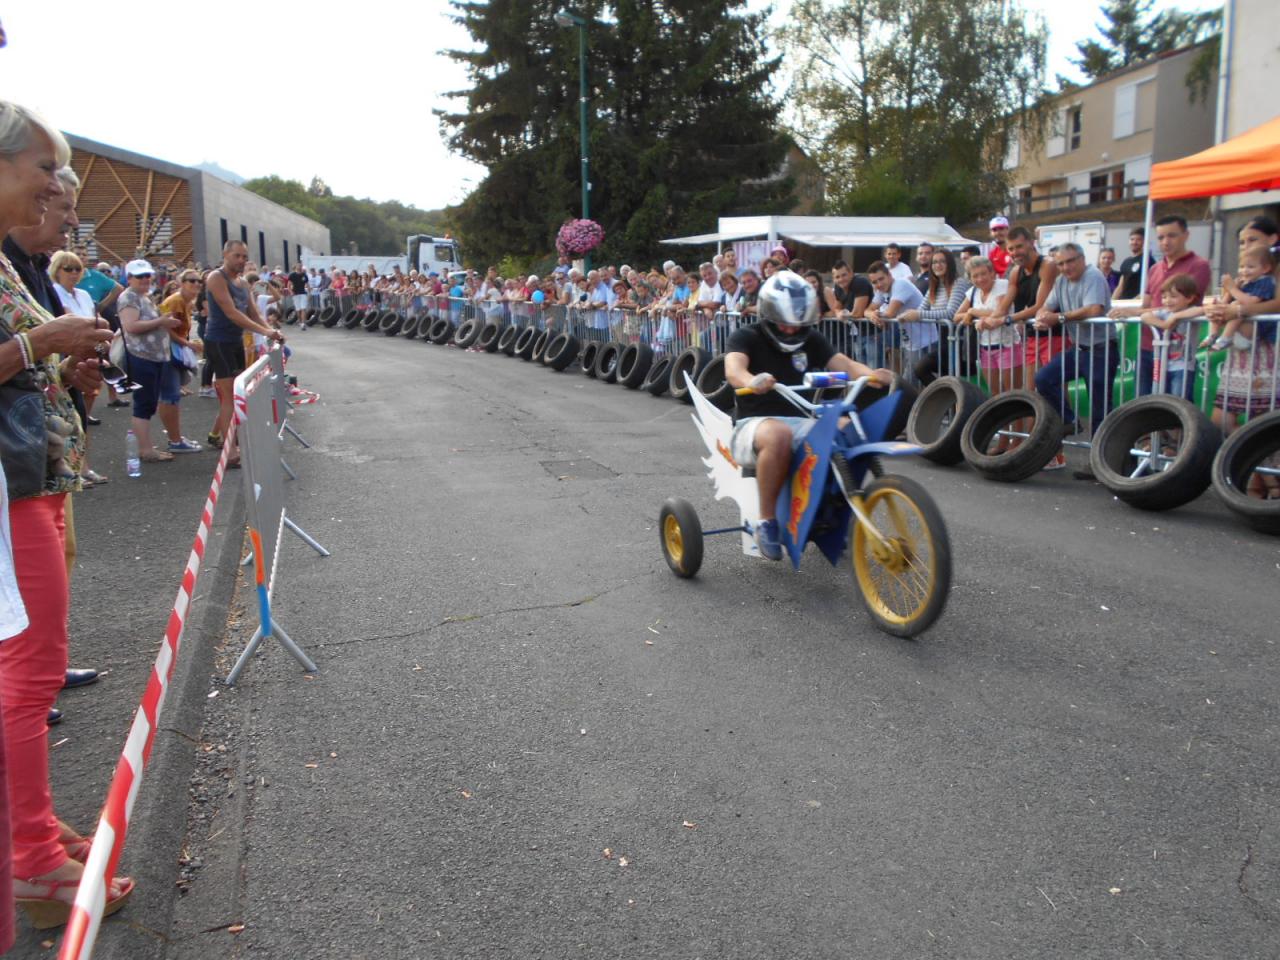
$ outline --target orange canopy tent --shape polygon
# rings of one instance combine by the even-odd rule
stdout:
[[[1152,201],[1215,196],[1259,190],[1268,190],[1280,187],[1280,115],[1273,119],[1238,136],[1188,157],[1153,165],[1150,172],[1149,196]]]

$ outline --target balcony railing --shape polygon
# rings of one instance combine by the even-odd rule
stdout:
[[[1146,198],[1149,180],[1128,180],[1121,184],[1111,183],[1105,185],[1075,188],[1060,192],[1033,195],[1015,194],[1010,197],[1010,209],[1017,215],[1021,215],[1079,209],[1095,206],[1135,201]]]

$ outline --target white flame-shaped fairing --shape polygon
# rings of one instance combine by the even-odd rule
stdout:
[[[731,450],[731,441],[734,424],[732,418],[712,404],[698,389],[686,371],[684,375],[694,406],[693,421],[709,453],[703,460],[708,469],[708,477],[713,483],[715,499],[719,500],[728,498],[735,501],[739,507],[741,522],[753,530],[759,521],[759,503],[757,483],[754,477],[744,477],[740,466],[734,461]],[[759,556],[759,551],[753,536],[744,532],[742,536],[743,551],[748,555]]]

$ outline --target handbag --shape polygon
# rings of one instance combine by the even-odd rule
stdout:
[[[45,399],[36,374],[30,370],[23,370],[0,386],[0,461],[3,465],[9,498],[14,501],[44,493],[48,468],[48,433],[46,427]],[[13,338],[7,328],[0,324],[0,344]]]
[[[117,367],[123,369],[127,369],[127,352],[122,331],[117,330],[112,339],[109,349],[108,356],[111,363]]]

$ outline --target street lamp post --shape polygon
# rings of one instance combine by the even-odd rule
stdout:
[[[579,72],[580,86],[579,109],[581,153],[580,161],[582,201],[582,219],[590,219],[590,151],[588,125],[587,48],[587,19],[563,9],[554,14],[554,20],[559,26],[567,28],[574,27],[578,28],[579,50]],[[584,267],[590,270],[590,257],[587,253],[584,257]]]

